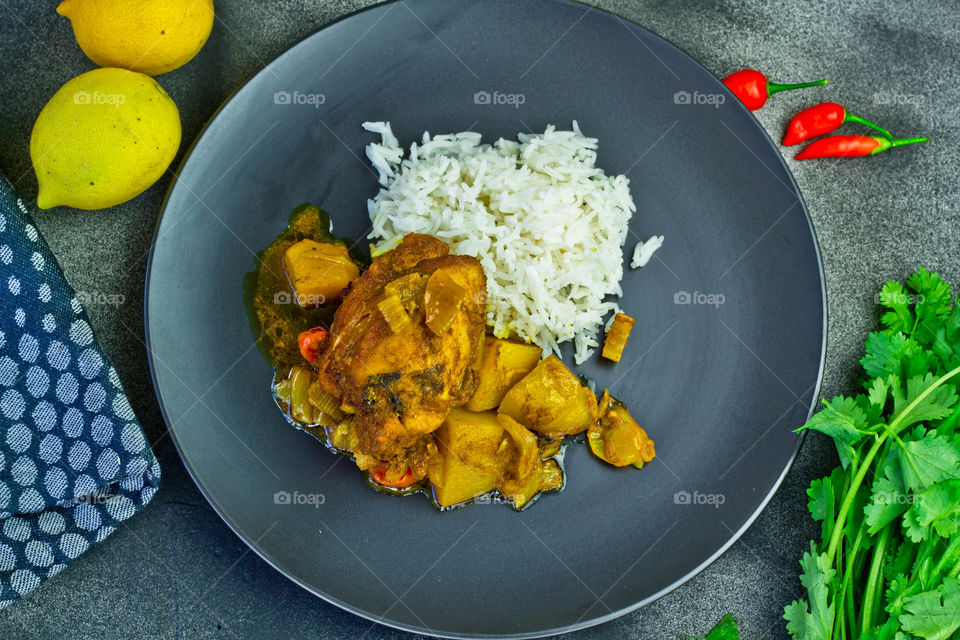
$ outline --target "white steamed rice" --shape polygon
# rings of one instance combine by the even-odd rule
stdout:
[[[655,235],[650,237],[647,241],[637,243],[633,252],[630,267],[633,269],[642,268],[648,263],[658,249],[662,246],[664,238],[662,235],[658,236]]]
[[[432,136],[425,132],[421,144],[413,143],[406,157],[388,122],[365,122],[362,127],[381,136],[382,142],[368,145],[366,154],[379,174],[382,190],[369,202],[374,256],[393,248],[410,232],[431,234],[447,242],[454,253],[474,256],[481,261],[488,279],[487,321],[499,338],[515,334],[549,351],[559,352],[558,344],[574,340],[576,363],[585,361],[596,347],[604,316],[619,309],[615,302],[603,300],[609,295],[621,296],[622,248],[635,207],[625,175],[609,176],[595,166],[597,140],[583,136],[575,121],[571,131],[558,131],[550,125],[542,135],[518,134],[518,141],[499,139],[493,145],[483,144],[479,133],[469,132]]]

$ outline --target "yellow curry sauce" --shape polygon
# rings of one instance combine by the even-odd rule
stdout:
[[[330,235],[328,215],[313,205],[302,205],[292,212],[289,226],[257,257],[256,268],[245,277],[245,293],[252,326],[262,353],[275,370],[272,394],[289,422],[321,440],[331,450],[348,456],[365,472],[370,486],[387,493],[425,493],[440,510],[488,500],[506,501],[518,510],[530,504],[540,493],[560,490],[564,485],[563,445],[572,438],[582,440],[589,427],[591,448],[598,457],[618,466],[641,466],[653,457],[653,444],[621,404],[611,400],[605,391],[602,403],[555,355],[542,358],[541,348],[485,335],[485,274],[476,259],[451,254],[442,240],[412,233],[361,273],[360,262],[349,255],[346,243]]]

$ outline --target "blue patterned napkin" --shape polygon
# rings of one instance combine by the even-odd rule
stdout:
[[[5,177],[0,173],[0,609],[63,570],[70,561],[111,534],[119,524],[147,505],[157,488],[161,471],[124,393],[116,372],[96,342],[81,306],[47,246],[34,227],[26,209]]]

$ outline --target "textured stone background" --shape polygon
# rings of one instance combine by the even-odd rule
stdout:
[[[758,67],[783,82],[831,77],[831,89],[792,100],[781,95],[756,116],[777,139],[792,110],[817,96],[835,100],[905,136],[927,134],[936,140],[923,148],[900,150],[866,160],[799,164],[789,160],[813,218],[825,260],[830,324],[824,395],[851,390],[865,335],[877,321],[872,296],[885,279],[902,277],[921,263],[960,283],[960,184],[958,59],[960,55],[960,5],[954,2],[726,1],[589,0],[593,4],[641,24],[677,44],[719,76],[742,67]],[[371,624],[308,595],[249,552],[210,509],[185,472],[164,428],[150,382],[143,343],[142,300],[146,255],[158,211],[170,179],[169,174],[139,198],[110,210],[85,213],[59,209],[37,215],[38,224],[76,290],[123,295],[124,305],[89,307],[94,328],[119,372],[164,468],[164,485],[150,507],[48,584],[0,614],[0,638],[365,638],[380,640],[408,635]],[[779,493],[745,536],[705,572],[662,600],[620,620],[568,636],[579,640],[603,638],[673,639],[705,630],[727,610],[742,618],[744,639],[784,638],[781,607],[799,594],[795,562],[816,530],[806,515],[804,491],[810,480],[829,471],[835,460],[831,447],[817,435],[808,438]],[[185,148],[220,102],[247,77],[288,46],[341,15],[371,3],[364,0],[235,0],[217,3],[217,21],[209,42],[193,62],[159,79],[181,109]],[[29,203],[37,194],[27,149],[32,123],[47,99],[68,79],[94,67],[75,44],[68,21],[55,13],[55,0],[0,0],[0,167]]]

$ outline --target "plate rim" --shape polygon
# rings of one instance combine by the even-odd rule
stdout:
[[[285,578],[314,596],[362,618],[397,630],[439,638],[489,640],[505,638],[530,639],[568,633],[604,624],[638,610],[673,592],[701,573],[734,545],[756,521],[778,491],[793,466],[807,433],[801,432],[784,468],[757,507],[739,528],[712,554],[682,577],[660,590],[626,607],[595,617],[563,626],[538,631],[504,634],[442,632],[385,618],[343,601],[314,587],[286,570],[253,540],[240,532],[228,514],[214,501],[200,482],[186,458],[170,421],[157,379],[149,319],[150,284],[157,241],[169,200],[194,149],[209,132],[210,127],[221,113],[247,85],[286,55],[330,27],[363,13],[405,0],[382,0],[338,17],[292,43],[248,75],[237,87],[230,92],[205,121],[180,160],[162,201],[151,239],[145,270],[143,311],[145,343],[152,388],[167,431],[180,459],[190,478],[212,509],[235,535],[252,551]],[[825,369],[828,338],[828,304],[825,274],[821,247],[811,215],[793,173],[767,130],[712,71],[684,49],[666,38],[628,18],[578,0],[539,0],[545,3],[553,3],[584,8],[642,31],[672,48],[705,71],[715,84],[717,89],[735,102],[738,108],[748,113],[768,145],[775,153],[798,200],[812,240],[819,278],[821,307],[821,345],[817,375],[806,420],[814,414],[821,390]]]

